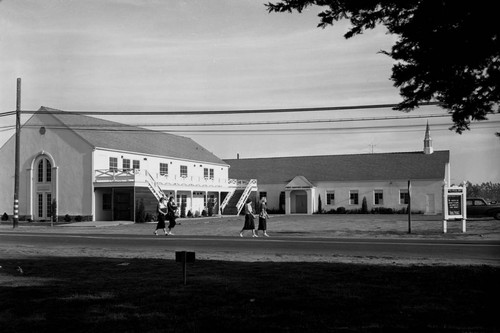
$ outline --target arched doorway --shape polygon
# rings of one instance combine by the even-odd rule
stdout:
[[[32,183],[33,187],[32,208],[33,206],[32,215],[34,220],[41,221],[46,221],[51,219],[53,213],[52,210],[52,202],[56,199],[55,192],[55,185],[54,162],[51,156],[50,156],[43,153],[35,158],[33,165],[33,172]]]

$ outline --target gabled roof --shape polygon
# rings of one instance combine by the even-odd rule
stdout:
[[[88,116],[72,112],[66,112],[59,110],[45,107],[41,107],[35,114],[49,114],[58,120],[62,124],[46,124],[47,130],[52,125],[55,129],[66,128],[70,129],[88,143],[94,148],[99,148],[131,152],[142,154],[162,156],[169,158],[174,158],[225,165],[226,163],[190,138],[151,130],[140,127],[133,126]]]
[[[310,182],[303,176],[296,176],[295,178],[288,183],[285,187],[288,188],[311,188],[315,186]]]
[[[239,159],[228,159],[224,161],[230,165],[229,177],[239,179],[257,179],[259,183],[270,184],[286,184],[299,175],[304,177],[311,182],[326,181],[366,181],[422,179],[429,180],[444,180],[446,165],[449,161],[449,151],[436,151],[432,154],[425,154],[421,152],[384,153],[370,154],[307,156]]]

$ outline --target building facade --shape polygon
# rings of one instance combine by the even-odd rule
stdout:
[[[256,183],[228,178],[229,165],[191,139],[184,137],[155,131],[54,109],[42,107],[21,127],[20,146],[19,208],[20,220],[48,221],[57,217],[59,221],[67,215],[73,219],[92,220],[136,220],[139,210],[155,216],[157,202],[160,196],[174,196],[185,214],[199,215],[209,206],[215,214],[221,209],[225,198],[239,189],[247,190],[247,196],[256,191]],[[0,179],[0,211],[10,213],[13,206],[15,137],[13,136],[0,149],[0,159],[13,162],[5,164]]]
[[[402,211],[406,209],[411,198],[411,211],[427,214],[442,214],[443,194],[443,184],[450,179],[450,151],[433,151],[428,124],[424,140],[424,149],[420,152],[382,153],[370,154],[310,156],[242,159],[224,160],[230,165],[229,176],[237,178],[256,178],[258,183],[258,196],[267,198],[268,206],[270,210],[291,214],[313,214],[320,210],[325,211],[337,210],[360,211],[365,199],[368,211],[377,210],[383,211],[388,208],[394,211]]]

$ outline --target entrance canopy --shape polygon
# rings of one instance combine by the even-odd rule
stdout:
[[[306,177],[302,176],[297,176],[285,186],[285,189],[289,190],[298,189],[309,189],[314,188],[314,185],[310,182],[308,181]]]

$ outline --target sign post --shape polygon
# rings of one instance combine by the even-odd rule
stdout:
[[[182,263],[183,269],[183,282],[185,286],[187,283],[187,263],[191,263],[195,262],[195,252],[180,251],[176,251],[176,262],[178,262]]]
[[[462,220],[462,232],[465,233],[466,231],[466,221],[467,217],[466,206],[466,189],[465,182],[460,186],[447,186],[446,183],[444,187],[443,210],[444,214],[443,223],[443,232],[446,233],[447,231],[447,222],[450,220]]]

